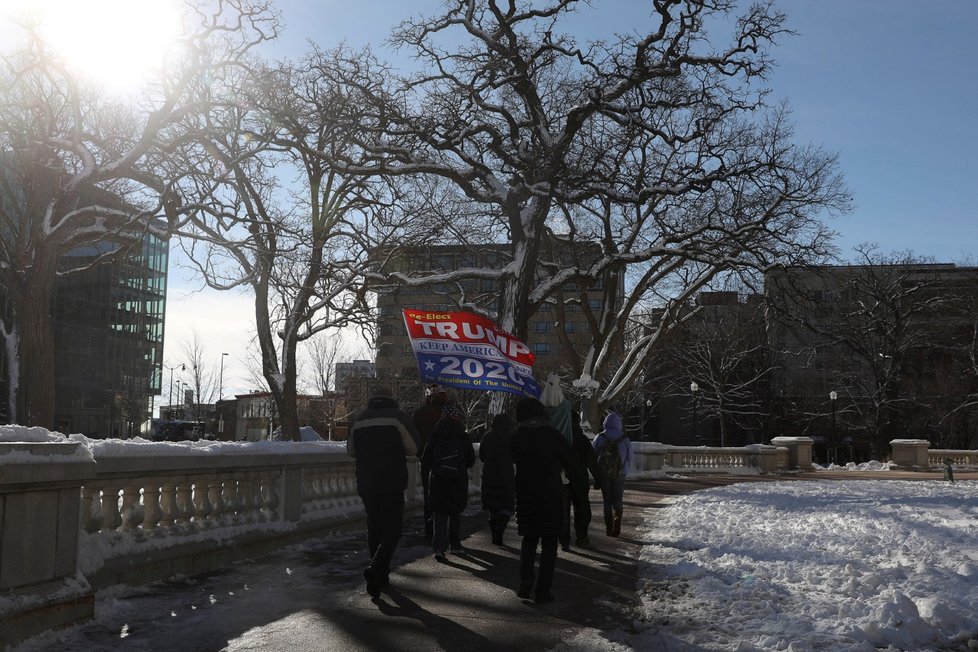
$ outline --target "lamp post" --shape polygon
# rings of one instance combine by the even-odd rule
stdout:
[[[224,358],[230,354],[227,353],[221,353],[220,375],[220,379],[219,381],[220,385],[219,392],[219,396],[218,403],[223,399],[223,378],[224,362]]]
[[[184,405],[183,398],[181,392],[181,388],[183,383],[181,379],[177,379],[177,384],[178,396],[180,407],[180,418],[182,419],[184,416]]]
[[[653,403],[651,399],[647,399],[645,403],[645,418],[643,430],[644,440],[648,441],[650,436],[649,429],[649,421],[651,420],[651,416]]]
[[[227,353],[223,353],[221,354],[219,398],[217,403],[218,419],[218,433],[223,436],[224,428],[223,409],[221,404],[223,399],[223,380],[224,358],[230,354]]]
[[[693,429],[694,443],[698,444],[699,440],[697,430],[697,409],[698,395],[699,386],[694,380],[690,385],[690,389],[693,401]]]
[[[170,372],[169,394],[168,403],[168,415],[172,420],[172,408],[173,404],[172,400],[173,380],[173,374],[178,365],[174,365],[172,366],[165,366]],[[185,364],[179,365],[181,371],[185,371]]]
[[[836,426],[836,402],[838,395],[835,390],[829,392],[829,397],[831,405],[831,439],[832,445],[830,462],[837,462],[837,449]]]

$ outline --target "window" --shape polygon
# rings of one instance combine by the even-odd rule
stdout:
[[[532,352],[536,355],[546,355],[550,353],[550,347],[549,343],[545,342],[536,342],[531,345]]]
[[[550,321],[537,321],[533,322],[534,332],[539,333],[546,333],[550,332]]]
[[[600,311],[603,305],[603,301],[600,299],[589,299],[588,304],[589,308],[594,311]]]
[[[564,323],[565,333],[576,333],[576,322],[572,321],[568,321]]]

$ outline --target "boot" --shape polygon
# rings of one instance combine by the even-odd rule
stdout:
[[[616,537],[620,537],[621,526],[622,510],[614,510],[612,521],[612,532],[611,536]]]
[[[607,536],[615,536],[613,533],[614,522],[612,514],[606,514],[605,517],[606,532]]]

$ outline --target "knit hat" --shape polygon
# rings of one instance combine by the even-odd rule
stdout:
[[[449,418],[458,421],[463,421],[463,413],[457,403],[451,402],[445,405],[442,409],[441,414],[443,418]]]

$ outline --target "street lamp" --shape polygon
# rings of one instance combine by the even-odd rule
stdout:
[[[649,421],[651,420],[651,416],[653,403],[651,399],[647,399],[645,403],[645,418],[643,426],[643,439],[648,441],[650,436],[650,432]]]
[[[694,380],[690,385],[690,389],[693,400],[693,428],[694,442],[698,444],[699,440],[697,430],[697,406],[699,386]]]
[[[838,395],[835,390],[829,392],[829,397],[831,405],[831,431],[832,449],[831,447],[832,459],[829,461],[837,462],[837,450],[836,427],[836,402]]]
[[[220,381],[219,398],[218,403],[223,399],[223,378],[224,362],[224,358],[230,354],[227,353],[221,353],[220,376]]]
[[[170,371],[169,398],[168,401],[168,411],[171,420],[172,418],[172,409],[173,403],[172,399],[173,381],[173,375],[174,371],[177,367],[177,364],[172,366],[166,366],[164,367]],[[185,371],[185,364],[179,365],[181,371]]]

